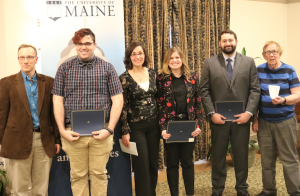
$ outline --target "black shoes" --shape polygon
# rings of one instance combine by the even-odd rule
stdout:
[[[251,195],[247,192],[249,191],[240,191],[242,192],[237,192],[237,196],[249,196]]]
[[[255,196],[277,196],[276,192],[275,194],[268,194],[262,191],[262,192]]]
[[[216,193],[212,193],[211,196],[222,196],[222,192],[221,194]]]
[[[238,191],[237,196],[250,196],[250,194],[246,191],[242,191],[244,192],[239,192]],[[212,193],[211,196],[222,196],[222,192],[221,194],[216,193]]]
[[[240,191],[242,192],[237,192],[237,196],[249,196],[251,195],[247,192],[249,191]],[[277,194],[268,194],[262,191],[262,192],[255,196],[277,196]],[[212,193],[211,196],[222,196],[222,194]]]

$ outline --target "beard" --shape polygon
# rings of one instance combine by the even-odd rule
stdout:
[[[225,47],[221,47],[222,52],[229,55],[234,53],[236,49],[236,45],[235,45],[228,47],[229,46]]]

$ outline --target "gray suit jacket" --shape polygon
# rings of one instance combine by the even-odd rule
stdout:
[[[233,72],[231,82],[229,79],[227,69],[223,55],[221,53],[205,60],[205,63],[201,73],[200,85],[201,97],[203,106],[206,114],[216,111],[215,110],[214,102],[219,101],[244,101],[246,107],[245,109],[253,114],[257,114],[257,109],[260,97],[260,84],[258,78],[257,70],[253,59],[243,55],[237,52],[235,59]]]

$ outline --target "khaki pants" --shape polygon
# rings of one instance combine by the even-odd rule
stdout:
[[[10,191],[9,195],[16,196],[26,196],[30,195],[39,196],[47,196],[48,194],[49,173],[51,168],[52,158],[49,158],[45,152],[41,140],[41,134],[34,132],[33,135],[33,139],[32,150],[29,158],[24,160],[8,159],[6,163],[8,163],[6,169],[9,182],[9,189]],[[31,184],[32,190],[29,189]]]
[[[73,196],[89,196],[89,192],[88,177],[90,177],[91,185],[91,196],[107,196],[107,174],[106,165],[109,159],[109,155],[112,150],[113,146],[113,136],[110,136],[104,140],[101,141],[93,138],[93,136],[81,136],[77,141],[70,142],[61,137],[62,144],[62,148],[66,153],[69,157],[71,170],[70,172],[71,178],[71,185]],[[67,128],[67,130],[71,131],[71,128]]]

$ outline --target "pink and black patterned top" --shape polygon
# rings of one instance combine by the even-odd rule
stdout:
[[[176,103],[172,89],[172,80],[173,80],[172,76],[163,74],[159,74],[156,79],[157,89],[157,93],[156,97],[157,99],[159,119],[159,123],[161,131],[167,130],[167,125],[168,121],[174,121],[176,113]],[[199,75],[196,73],[191,73],[191,77],[187,78],[184,74],[184,82],[186,86],[187,93],[187,97],[186,101],[187,105],[187,113],[190,120],[197,120],[197,127],[201,129],[202,125],[201,102],[200,92],[199,87]]]

